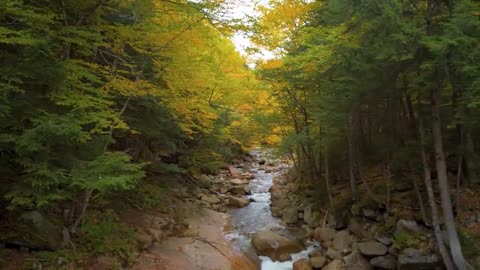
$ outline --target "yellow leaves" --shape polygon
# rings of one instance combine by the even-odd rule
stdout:
[[[308,13],[314,5],[310,1],[294,0],[273,1],[269,7],[261,6],[258,9],[261,14],[261,19],[259,23],[261,33],[254,37],[254,41],[258,44],[266,47],[272,50],[282,47],[284,43],[289,41],[297,28],[304,24]]]
[[[129,79],[122,77],[114,77],[104,86],[104,90],[109,91],[117,92],[119,94],[123,96],[158,96],[161,90],[155,85],[145,80],[137,80],[133,81]]]
[[[279,68],[283,67],[283,61],[280,59],[271,59],[273,60],[268,60],[265,62],[260,64],[259,67],[259,68],[269,70],[275,69],[279,69]]]

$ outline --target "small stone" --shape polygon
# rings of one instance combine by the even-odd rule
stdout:
[[[358,245],[359,251],[363,254],[367,256],[379,256],[384,255],[386,254],[388,250],[386,246],[380,243],[376,242],[365,242],[363,243],[359,243]]]

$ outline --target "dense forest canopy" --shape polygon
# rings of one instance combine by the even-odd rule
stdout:
[[[347,182],[354,202],[365,196],[389,206],[389,197],[372,193],[365,182],[364,172],[377,167],[386,175],[415,175],[425,179],[414,183],[425,190],[427,208],[419,196],[423,218],[439,233],[440,223],[445,224],[449,239],[447,249],[437,233],[440,252],[448,269],[467,269],[457,233],[453,209],[457,206],[459,186],[480,184],[480,157],[477,152],[480,141],[480,4],[474,0],[389,0],[381,1],[335,0],[310,1],[294,0],[262,1],[256,7],[257,15],[234,18],[227,14],[235,1],[137,0],[2,0],[0,4],[0,124],[0,209],[1,229],[10,233],[0,235],[0,242],[23,241],[40,248],[57,249],[77,238],[87,237],[82,227],[90,213],[119,201],[141,208],[156,204],[156,188],[170,181],[190,185],[201,184],[201,174],[213,174],[250,147],[264,144],[277,146],[279,154],[288,155],[301,182],[313,184],[321,202],[333,204],[331,185]],[[58,242],[45,241],[15,225],[40,214],[48,217],[64,230]],[[258,56],[248,60],[237,51],[230,37],[240,32],[249,37],[252,46],[247,51]],[[271,52],[273,59],[256,59],[263,50]],[[362,182],[367,190],[357,188]]]

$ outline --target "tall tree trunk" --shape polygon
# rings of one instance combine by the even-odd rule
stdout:
[[[405,100],[407,113],[409,121],[409,125],[411,132],[412,130],[412,135],[411,135],[414,139],[419,137],[418,133],[417,122],[413,106],[412,101],[409,94],[405,92]],[[423,201],[423,197],[416,179],[414,177],[413,182],[414,188],[419,204],[419,206],[423,222],[427,225],[429,224],[425,208]],[[405,85],[407,85],[407,83],[405,80]],[[422,152],[423,150],[423,144],[422,146]],[[424,166],[425,168],[425,163]]]
[[[357,193],[355,180],[354,165],[355,164],[354,157],[354,146],[353,133],[354,123],[353,116],[351,116],[349,125],[348,130],[348,142],[349,162],[349,167],[350,183],[352,195],[352,200],[355,201],[359,198],[357,198]]]
[[[447,173],[445,159],[443,149],[441,125],[437,93],[434,88],[431,92],[432,127],[433,145],[434,145],[436,169],[441,199],[441,203],[443,212],[444,219],[446,226],[449,239],[450,251],[456,267],[460,270],[466,269],[466,262],[462,250],[456,229],[448,183]]]
[[[325,173],[325,185],[327,192],[330,205],[331,206],[332,206],[333,200],[330,186],[330,182],[329,165],[329,158],[328,147],[325,147],[324,159]]]
[[[423,127],[422,121],[419,116],[418,123],[418,131],[420,142],[420,150],[421,156],[424,172],[424,179],[428,197],[428,199],[432,213],[432,221],[434,229],[434,233],[439,251],[447,270],[455,270],[454,266],[449,253],[445,246],[441,229],[439,221],[439,215],[434,193],[433,190],[430,167],[427,159],[424,146],[424,142]]]

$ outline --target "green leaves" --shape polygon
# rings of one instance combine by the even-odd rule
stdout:
[[[81,162],[74,167],[72,171],[72,186],[82,189],[97,191],[103,193],[125,190],[133,187],[136,182],[145,176],[145,172],[143,169],[147,163],[131,163],[131,158],[123,152],[108,152],[95,158],[94,160],[86,162]]]

